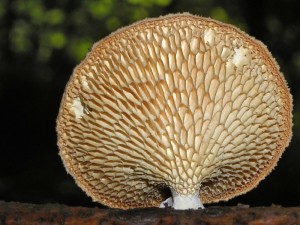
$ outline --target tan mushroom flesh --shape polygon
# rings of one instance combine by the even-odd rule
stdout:
[[[276,62],[263,44],[232,26],[210,19],[195,16],[185,13],[144,20],[119,30],[95,44],[84,60],[75,69],[68,83],[63,97],[57,122],[58,142],[62,159],[67,170],[74,178],[79,186],[94,200],[110,207],[122,208],[155,207],[171,205],[176,209],[199,208],[202,204],[226,200],[251,190],[273,169],[291,138],[291,117],[292,105],[289,90]],[[172,194],[173,198],[164,202]]]

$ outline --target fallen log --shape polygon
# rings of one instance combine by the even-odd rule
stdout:
[[[44,205],[0,201],[0,224],[15,225],[15,224],[26,225],[52,224],[69,225],[85,224],[96,225],[147,225],[157,225],[202,224],[200,225],[239,224],[261,225],[265,224],[272,225],[279,225],[300,224],[300,207],[289,207],[289,208],[277,206],[263,207],[250,207],[242,205],[231,207],[218,206],[208,207],[204,209],[194,210],[188,210],[180,211],[169,208],[165,209],[154,208],[136,209],[130,210],[108,209],[77,207],[72,207],[59,204],[42,204]]]

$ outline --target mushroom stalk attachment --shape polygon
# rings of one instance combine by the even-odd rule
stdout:
[[[189,195],[179,195],[174,191],[172,191],[173,201],[173,208],[177,210],[194,209],[204,208],[204,207],[199,197],[199,191],[196,192],[196,193]]]
[[[195,209],[199,209],[199,208],[203,209],[204,207],[200,199],[198,190],[196,193],[188,195],[181,195],[172,190],[172,197],[169,198],[164,201],[160,204],[160,208],[163,208],[171,206],[173,208],[177,210]]]

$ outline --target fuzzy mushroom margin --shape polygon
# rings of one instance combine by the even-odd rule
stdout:
[[[110,207],[126,209],[141,207],[166,207],[171,206],[176,209],[202,208],[203,204],[227,200],[252,189],[271,172],[290,141],[292,132],[292,97],[276,62],[263,44],[233,26],[210,19],[184,13],[164,16],[153,19],[146,19],[119,30],[96,43],[86,57],[75,69],[67,85],[63,96],[57,121],[58,145],[66,169],[74,178],[77,184],[94,200]]]

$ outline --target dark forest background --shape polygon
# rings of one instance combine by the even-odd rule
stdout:
[[[300,127],[300,91],[300,0],[181,0],[26,0],[0,0],[0,200],[36,203],[60,203],[79,206],[98,206],[77,187],[71,176],[67,174],[59,157],[56,142],[56,119],[62,94],[74,67],[82,60],[92,44],[118,28],[147,17],[156,17],[160,15],[177,12],[187,12],[212,18],[235,25],[266,44],[278,62],[287,80],[294,98],[294,134],[290,145],[283,155],[276,168],[257,188],[246,194],[224,203],[222,205],[233,205],[238,203],[249,204],[253,206],[268,206],[272,204],[287,206],[300,205],[300,135],[299,131]]]

